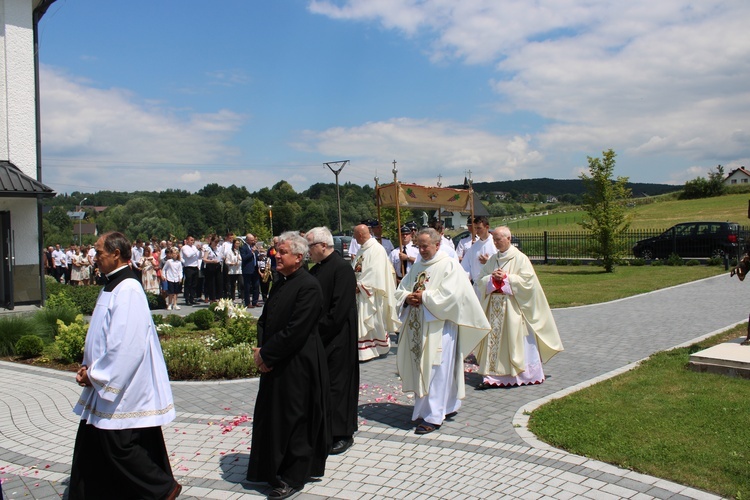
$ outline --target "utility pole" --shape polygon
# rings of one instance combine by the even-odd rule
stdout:
[[[338,218],[339,230],[340,234],[343,230],[342,228],[341,207],[339,185],[339,174],[343,169],[345,165],[350,161],[348,159],[343,161],[327,162],[323,163],[333,172],[335,176],[338,211]],[[334,169],[333,165],[340,165],[339,169]]]

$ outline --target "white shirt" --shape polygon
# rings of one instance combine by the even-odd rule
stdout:
[[[181,249],[181,258],[184,263],[184,267],[198,267],[201,260],[201,252],[194,246],[185,244]]]
[[[394,250],[390,253],[389,258],[395,269],[397,277],[402,278],[400,257],[401,249],[395,247]],[[417,247],[410,241],[405,247],[407,256],[415,259],[415,262],[419,257],[419,252]],[[410,260],[404,261],[406,273],[409,271],[413,263]]]
[[[477,239],[465,254],[461,264],[464,270],[468,273],[472,281],[476,281],[478,278],[484,264],[479,261],[479,255],[493,256],[497,251],[494,242],[490,234],[488,234],[485,240]]]
[[[168,282],[180,282],[183,277],[183,268],[182,264],[180,260],[175,260],[170,258],[164,262],[163,269],[163,274]]]
[[[231,275],[242,274],[241,266],[242,259],[238,249],[236,253],[232,247],[230,250],[226,251],[225,250],[224,261],[227,266],[227,273]]]
[[[57,250],[57,249],[52,252],[52,256],[54,260],[56,267],[67,267],[67,258],[65,254],[62,250]]]
[[[140,264],[143,254],[143,249],[133,245],[131,252],[131,262],[136,269],[140,269]]]
[[[221,245],[217,246],[217,255],[219,256],[220,260],[224,260],[225,256],[226,256],[232,252],[233,244],[233,240],[225,240]]]
[[[442,238],[441,247],[445,246],[449,246],[451,249],[455,250],[455,246],[452,239],[449,238],[442,234]]]
[[[463,259],[464,255],[473,244],[471,235],[467,236],[467,237],[460,240],[455,250],[457,255],[459,259]]]

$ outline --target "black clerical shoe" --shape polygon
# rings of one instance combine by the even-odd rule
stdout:
[[[299,490],[297,490],[281,480],[281,486],[276,487],[268,494],[267,499],[270,500],[277,500],[286,499],[294,494]]]
[[[175,500],[179,495],[181,493],[182,487],[180,484],[175,481],[173,486],[166,498],[166,500]]]
[[[341,439],[334,442],[330,454],[335,455],[343,453],[353,445],[353,438],[350,437],[345,439]]]

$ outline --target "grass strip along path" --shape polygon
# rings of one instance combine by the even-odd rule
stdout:
[[[730,340],[745,336],[747,326],[743,324],[690,347],[659,352],[630,371],[544,405],[533,412],[529,422],[529,429],[545,442],[573,453],[715,493],[729,498],[750,499],[750,380],[690,371],[687,367],[690,353]],[[537,271],[553,308],[607,301],[724,273],[723,268],[702,266],[680,267],[661,266],[619,267],[614,274],[603,273],[601,268],[585,266],[578,267],[536,266]]]

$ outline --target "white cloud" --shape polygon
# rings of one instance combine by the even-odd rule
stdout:
[[[139,189],[157,190],[171,188],[195,190],[203,186],[196,184],[200,177],[194,175],[195,165],[210,166],[231,161],[238,152],[226,144],[242,123],[244,117],[232,111],[222,110],[211,113],[178,113],[157,104],[141,101],[131,92],[118,88],[101,89],[49,67],[42,66],[40,74],[41,92],[43,158],[49,159],[45,164],[44,181],[60,191],[74,191],[76,185],[111,188],[113,175],[118,178],[116,189],[129,191]],[[168,175],[159,178],[150,174],[161,169]]]
[[[609,147],[647,164],[660,155],[681,159],[683,164],[731,162],[750,156],[750,144],[747,117],[750,112],[750,38],[744,35],[750,14],[750,3],[743,0],[687,3],[681,0],[610,2],[572,0],[528,2],[520,0],[410,0],[378,2],[367,0],[311,1],[310,11],[337,19],[380,23],[385,29],[395,29],[422,43],[415,35],[423,36],[434,60],[449,58],[471,64],[493,64],[498,72],[491,85],[498,94],[502,111],[530,111],[545,119],[549,125],[531,135],[536,151],[553,160],[560,153],[594,154]]]
[[[180,178],[181,181],[186,184],[192,184],[196,183],[202,179],[202,174],[198,171],[193,171],[191,172],[187,172],[181,175]]]
[[[531,146],[529,136],[499,136],[461,124],[450,122],[399,118],[387,121],[366,123],[360,126],[348,128],[339,127],[320,132],[307,131],[295,146],[299,148],[336,158],[343,157],[350,159],[360,179],[356,182],[373,184],[372,178],[377,171],[381,184],[392,181],[390,172],[394,158],[398,163],[399,179],[405,182],[420,182],[434,185],[441,173],[444,185],[462,183],[464,172],[470,171],[474,182],[542,176],[543,156]]]

